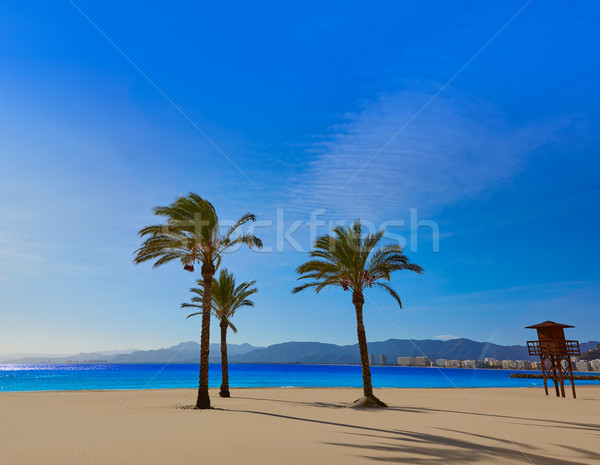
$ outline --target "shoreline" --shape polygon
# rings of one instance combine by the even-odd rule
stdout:
[[[197,391],[198,387],[169,387],[165,388],[136,388],[126,389],[122,388],[110,389],[83,389],[61,390],[40,390],[18,391],[0,391],[0,396],[4,394],[63,393],[121,392],[133,392],[137,391],[141,392],[152,391],[158,392],[171,391]],[[543,389],[543,386],[509,386],[495,387],[490,387],[374,387],[372,391],[393,390],[476,390],[497,389],[504,390],[527,389]],[[262,386],[234,387],[230,386],[230,391],[245,390],[346,390],[355,390],[362,391],[362,387],[350,386]],[[591,386],[600,388],[600,385],[590,384],[576,385],[576,390],[581,386],[587,387]],[[219,387],[211,387],[208,389],[218,391]],[[570,384],[565,383],[565,390],[568,385],[570,389]]]
[[[25,363],[17,362],[0,362],[0,365],[14,365],[25,366],[48,365],[61,366],[70,365],[110,365],[115,366],[138,365],[199,365],[199,362],[146,362],[124,363],[118,363],[106,361],[96,361],[74,362],[29,362]],[[539,371],[541,370],[523,369],[508,369],[492,367],[488,368],[450,367],[426,366],[414,366],[387,364],[388,365],[372,364],[369,368],[433,368],[442,369],[475,370],[521,371]],[[228,362],[228,365],[278,365],[301,366],[350,366],[361,367],[360,363],[353,364],[349,363],[296,363],[274,362]],[[209,365],[220,365],[220,362],[209,362]]]

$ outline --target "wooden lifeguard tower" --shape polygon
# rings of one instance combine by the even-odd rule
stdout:
[[[564,328],[573,328],[574,326],[561,324],[550,321],[547,321],[542,323],[526,327],[526,328],[537,329],[538,341],[527,341],[528,350],[530,355],[537,355],[540,357],[544,386],[546,395],[548,395],[548,388],[547,384],[548,378],[554,382],[557,398],[561,395],[565,398],[564,382],[567,380],[571,381],[573,397],[576,398],[571,357],[573,356],[580,355],[580,349],[578,341],[570,340],[565,340]]]

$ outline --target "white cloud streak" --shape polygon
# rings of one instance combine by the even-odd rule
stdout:
[[[443,334],[445,335],[439,335],[435,336],[435,339],[446,340],[454,339],[458,339],[460,338],[459,336],[449,335]]]
[[[292,192],[296,202],[306,210],[321,207],[346,217],[374,218],[418,208],[428,213],[434,212],[463,199],[472,198],[485,191],[499,188],[509,181],[525,167],[528,154],[542,146],[557,127],[556,122],[536,122],[520,128],[511,127],[493,108],[486,104],[440,98],[344,189],[345,185],[411,116],[427,96],[406,92],[392,95],[383,95],[376,100],[365,103],[359,112],[344,115],[345,122],[336,127],[336,132],[315,147],[308,169],[296,182]]]

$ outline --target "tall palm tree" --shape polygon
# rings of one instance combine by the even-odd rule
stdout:
[[[154,214],[165,219],[164,223],[143,228],[139,232],[139,236],[146,239],[135,253],[134,264],[155,260],[154,268],[178,259],[185,270],[194,271],[194,264],[200,263],[204,289],[202,320],[199,386],[196,408],[203,409],[211,408],[208,387],[208,372],[212,279],[220,264],[222,255],[228,249],[238,244],[244,244],[250,247],[262,248],[262,241],[252,234],[238,234],[236,238],[231,237],[234,231],[247,222],[255,220],[255,215],[246,213],[234,224],[221,234],[218,216],[212,203],[191,192],[186,196],[180,197],[170,205],[154,207]]]
[[[245,282],[237,286],[233,274],[228,272],[227,269],[222,269],[218,278],[213,282],[212,289],[212,306],[214,314],[220,323],[221,337],[220,341],[221,355],[222,381],[219,395],[222,397],[230,397],[228,373],[227,340],[227,329],[231,328],[234,333],[237,333],[237,329],[233,324],[231,320],[238,309],[246,306],[253,307],[255,303],[248,298],[259,290],[253,287],[257,281]],[[204,284],[200,279],[197,283],[198,287],[189,290],[197,295],[191,298],[191,303],[184,303],[180,305],[183,307],[191,307],[202,308],[201,304],[204,296]],[[189,314],[187,318],[203,313],[201,312]]]
[[[402,309],[402,303],[398,293],[388,284],[392,271],[407,270],[421,274],[424,268],[410,262],[404,254],[401,246],[393,244],[377,246],[385,231],[363,236],[360,220],[356,220],[351,227],[339,226],[333,229],[333,235],[325,235],[317,238],[309,255],[312,259],[298,267],[299,280],[307,279],[311,281],[292,289],[294,294],[311,287],[318,293],[327,286],[336,286],[351,292],[357,320],[357,331],[362,369],[364,398],[359,399],[359,404],[384,407],[386,405],[374,396],[372,387],[366,336],[363,319],[364,292],[366,288],[375,287],[388,293]]]

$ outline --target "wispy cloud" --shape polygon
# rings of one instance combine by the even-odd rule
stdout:
[[[465,198],[473,197],[487,190],[499,188],[524,168],[528,154],[544,144],[560,124],[556,122],[540,122],[519,128],[510,126],[500,114],[487,104],[467,100],[450,100],[441,98],[416,120],[344,189],[346,184],[412,115],[427,96],[406,92],[401,94],[383,95],[374,101],[366,102],[359,112],[344,115],[345,122],[335,128],[335,133],[316,145],[307,171],[296,181],[293,195],[297,202],[309,208],[323,207],[347,216],[362,216],[366,217],[417,208],[430,212]]]
[[[448,335],[442,334],[444,335],[439,335],[435,336],[435,339],[446,340],[454,339],[458,339],[461,337],[452,335]]]
[[[482,291],[451,295],[441,297],[437,300],[444,301],[468,301],[487,300],[497,298],[506,298],[528,296],[536,296],[536,298],[547,295],[555,295],[574,290],[597,286],[599,282],[591,281],[561,281],[559,282],[553,282],[514,286],[496,289],[490,289]]]

